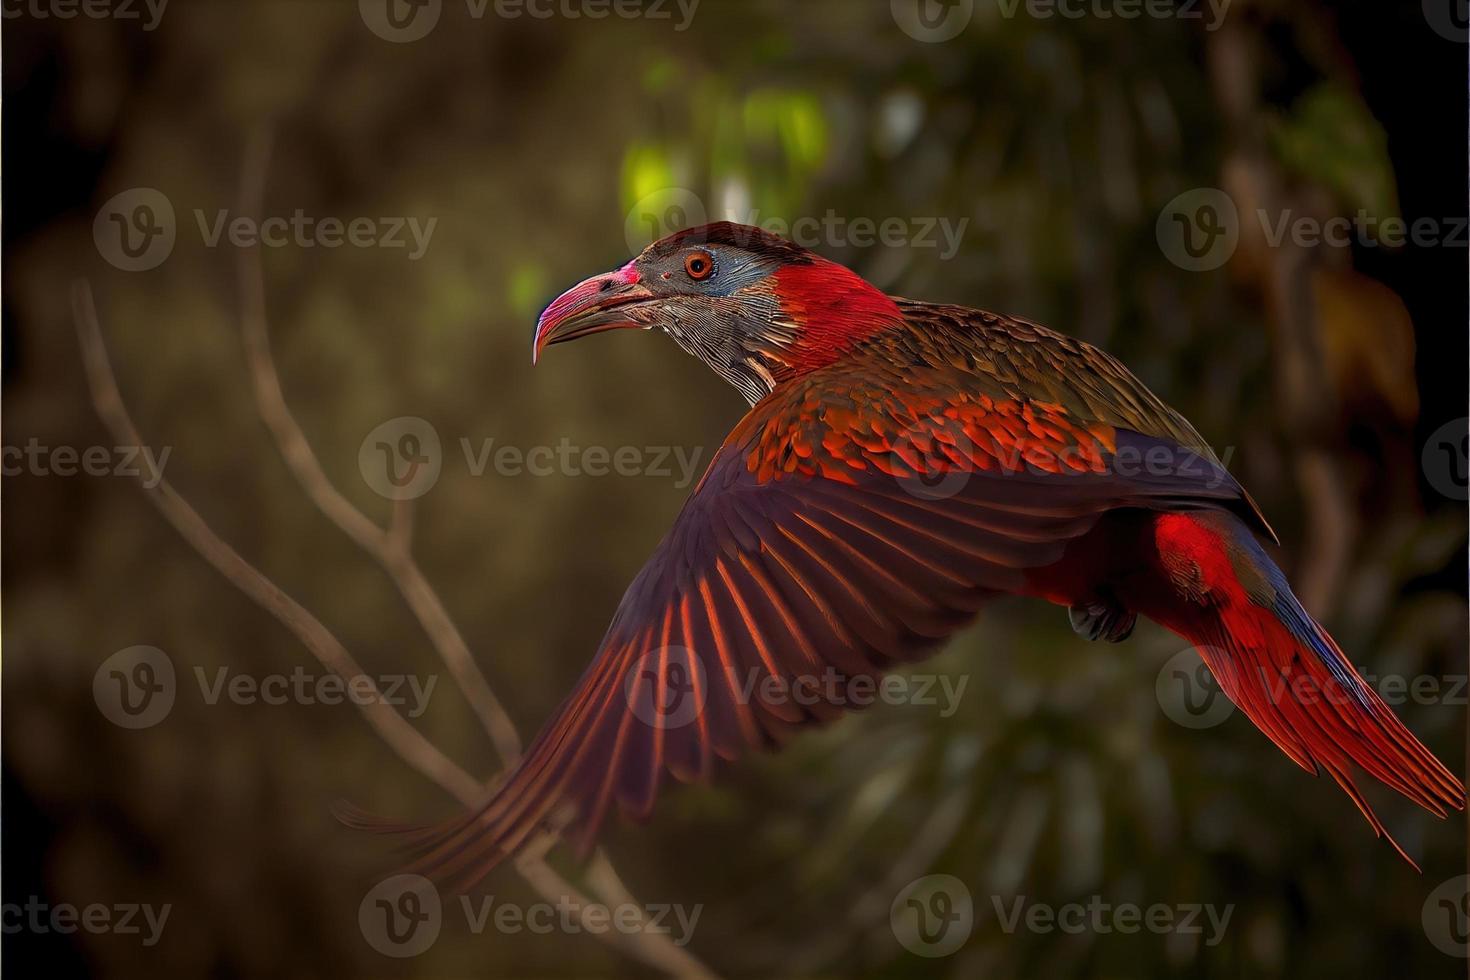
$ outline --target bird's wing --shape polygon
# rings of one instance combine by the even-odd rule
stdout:
[[[1184,507],[1224,505],[1239,498],[1239,489],[1217,464],[1184,451],[1171,472],[1121,471],[1111,465],[1127,450],[1171,445],[1101,424],[1078,425],[1054,406],[957,397],[948,402],[906,401],[849,387],[839,397],[817,379],[780,389],[758,404],[725,442],[668,534],[627,591],[590,667],[486,806],[449,825],[419,832],[417,871],[468,887],[545,825],[556,825],[585,849],[614,802],[634,816],[647,814],[667,774],[687,781],[708,776],[714,761],[778,743],[799,725],[831,720],[861,699],[853,693],[893,667],[921,656],[970,620],[986,595],[1018,589],[1025,570],[1050,564],[1105,511],[1120,506]]]
[[[895,298],[906,320],[904,329],[887,334],[873,357],[864,359],[864,373],[900,370],[916,361],[928,367],[914,380],[947,391],[957,388],[1003,400],[1018,398],[1051,406],[1079,424],[1102,423],[1184,447],[1215,464],[1223,465],[1207,442],[1182,415],[1157,396],[1122,363],[1102,349],[1023,318],[970,308]],[[1274,542],[1277,536],[1252,498],[1243,491],[1231,508],[1253,529]]]

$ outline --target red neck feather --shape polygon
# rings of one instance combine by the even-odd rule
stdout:
[[[857,344],[903,319],[902,313],[891,298],[845,267],[817,257],[812,263],[788,264],[774,273],[775,291],[784,313],[802,329],[790,351],[791,367],[803,373],[832,363]]]

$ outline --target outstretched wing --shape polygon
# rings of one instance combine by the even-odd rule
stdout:
[[[646,815],[668,774],[687,781],[709,776],[715,758],[734,759],[748,750],[779,744],[794,728],[835,718],[884,672],[924,654],[971,619],[988,594],[1018,590],[1027,570],[1052,563],[1107,510],[1118,507],[1238,506],[1242,491],[1218,465],[1170,443],[1068,416],[1059,406],[968,395],[898,402],[890,385],[869,389],[810,381],[779,389],[756,406],[725,442],[672,528],[626,593],[592,663],[490,802],[477,812],[416,837],[419,871],[468,888],[545,825],[564,829],[584,851],[614,802],[633,816]],[[1173,453],[1172,467],[1119,465],[1130,451]]]

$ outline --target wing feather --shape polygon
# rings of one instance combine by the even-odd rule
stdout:
[[[1059,407],[972,401],[905,403],[856,395],[825,404],[811,385],[774,393],[755,407],[722,447],[671,530],[627,591],[596,656],[575,688],[489,802],[476,813],[408,838],[420,855],[412,869],[468,888],[544,827],[564,831],[585,851],[613,805],[636,818],[647,815],[668,775],[683,781],[707,779],[720,761],[779,744],[800,727],[832,721],[849,708],[844,685],[920,658],[972,619],[988,596],[1016,589],[1026,571],[1052,563],[1105,512],[1120,507],[1237,507],[1244,495],[1212,457],[1195,474],[1122,472],[1118,447],[1181,449],[1164,439],[1069,416]],[[1008,462],[997,454],[1018,449]]]

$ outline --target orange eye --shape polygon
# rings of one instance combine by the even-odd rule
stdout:
[[[713,270],[713,263],[712,256],[706,251],[695,251],[687,255],[684,261],[684,267],[687,274],[694,280],[703,280],[709,277]]]

